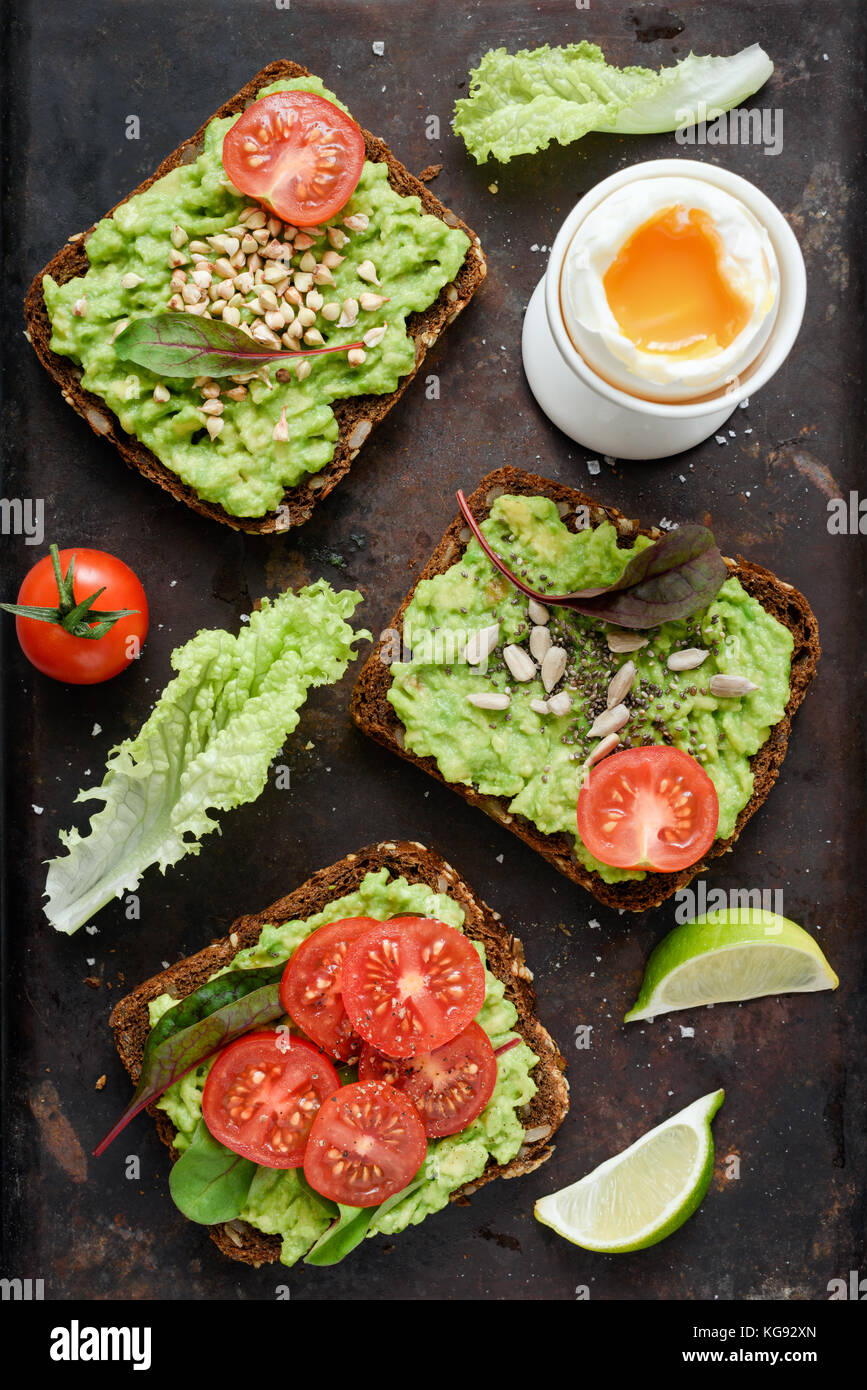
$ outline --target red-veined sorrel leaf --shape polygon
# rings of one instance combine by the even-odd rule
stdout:
[[[218,377],[254,371],[260,365],[282,360],[338,352],[365,347],[361,341],[335,346],[294,350],[274,349],[258,343],[239,328],[217,320],[179,313],[168,313],[136,319],[117,336],[114,345],[118,357],[154,372],[157,376],[172,378],[205,376]]]
[[[562,606],[596,619],[631,629],[645,629],[658,626],[665,621],[681,619],[708,606],[718,592],[728,572],[711,532],[701,525],[693,524],[677,527],[630,558],[619,578],[611,586],[591,588],[559,595],[535,590],[513,573],[486,540],[470,510],[462,490],[456,495],[461,512],[479,544],[492,563],[525,595],[549,606]]]

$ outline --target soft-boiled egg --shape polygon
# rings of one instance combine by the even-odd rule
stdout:
[[[701,178],[665,176],[630,182],[603,199],[581,223],[566,254],[561,281],[561,306],[568,335],[587,364],[612,385],[648,400],[689,401],[733,384],[756,358],[770,335],[778,309],[780,280],[776,256],[768,233],[742,201]]]

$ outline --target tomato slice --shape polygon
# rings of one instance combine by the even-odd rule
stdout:
[[[287,964],[281,983],[280,998],[286,1012],[305,1033],[331,1056],[345,1063],[359,1056],[364,1041],[353,1029],[345,1010],[341,992],[341,970],[348,946],[366,931],[377,925],[377,920],[369,917],[356,917],[329,923],[317,929],[298,946]]]
[[[592,768],[577,798],[577,829],[587,849],[601,862],[615,867],[647,869],[658,872],[676,871],[695,864],[705,854],[715,838],[719,819],[719,802],[714,784],[696,759],[682,750],[666,745],[651,745],[612,754]]]
[[[238,190],[264,203],[285,221],[299,227],[310,226],[329,219],[346,204],[359,182],[365,157],[365,140],[361,128],[333,103],[313,93],[294,90],[274,93],[258,100],[245,111],[223,139],[222,161],[226,174]]]
[[[415,1175],[425,1158],[427,1149],[424,1127],[416,1109],[400,1091],[384,1082],[369,1080],[344,1086],[324,1103],[314,1121],[304,1159],[304,1174],[314,1191],[340,1204],[361,1207],[375,1206],[403,1189]]]
[[[359,1062],[359,1080],[378,1079],[393,1085],[412,1101],[419,1113],[428,1137],[440,1137],[456,1133],[468,1127],[487,1105],[495,1086],[497,1077],[497,1060],[488,1036],[477,1023],[472,1022],[461,1034],[433,1052],[408,1059],[392,1059],[366,1044]]]
[[[433,918],[399,917],[377,925],[358,938],[348,949],[341,974],[344,1005],[354,1028],[367,1042],[390,1057],[409,1057],[433,1051],[464,1031],[481,1007],[485,996],[485,971],[475,947],[461,932]]]
[[[218,1056],[206,1079],[202,1100],[202,1111],[206,1126],[215,1139],[242,1156],[266,1167],[285,1169],[300,1167],[312,1124],[323,1102],[340,1088],[340,1080],[332,1063],[310,1044],[287,1033],[269,1032],[248,1033],[227,1047]]]

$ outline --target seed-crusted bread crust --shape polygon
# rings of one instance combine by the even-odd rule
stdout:
[[[389,184],[400,194],[418,196],[424,211],[440,218],[450,227],[463,229],[471,243],[459,272],[427,310],[409,315],[406,329],[415,341],[415,365],[391,394],[351,397],[332,405],[340,431],[332,459],[324,469],[287,491],[280,508],[257,519],[232,516],[219,505],[204,501],[135,437],[126,433],[102,399],[80,387],[81,368],[49,348],[52,331],[43,292],[43,277],[49,273],[60,285],[88,271],[86,240],[95,227],[71,237],[34,279],[26,296],[24,309],[29,339],[41,363],[60,387],[64,398],[91,426],[95,433],[112,441],[127,464],[201,514],[240,530],[263,534],[286,530],[307,521],[317,503],[326,497],[346,473],[374,426],[382,421],[417,372],[427,352],[454,318],[461,312],[486,276],[486,264],[478,236],[400,163],[382,140],[364,130],[367,160],[387,163]],[[285,59],[267,65],[211,117],[224,117],[246,110],[262,88],[276,81],[309,75],[307,68]],[[124,198],[118,207],[181,164],[192,162],[202,150],[206,123],[162,162],[155,173]]]
[[[534,1170],[554,1152],[550,1140],[565,1117],[569,1104],[564,1060],[549,1034],[534,1015],[535,995],[520,941],[509,933],[497,913],[485,904],[444,858],[415,841],[390,841],[368,846],[319,871],[296,890],[257,914],[241,917],[233,924],[229,935],[140,985],[114,1007],[110,1019],[118,1052],[133,1082],[138,1080],[145,1041],[150,1030],[148,1003],[167,991],[180,1000],[204,983],[215,971],[229,964],[237,952],[256,943],[265,924],[307,918],[321,911],[327,903],[354,891],[367,873],[385,868],[393,878],[401,875],[452,897],[465,910],[465,933],[485,946],[488,969],[505,984],[506,994],[518,1011],[517,1030],[540,1059],[532,1074],[538,1088],[523,1117],[526,1129],[537,1134],[508,1165],[499,1165],[492,1159],[480,1177],[453,1193],[451,1200],[460,1200],[496,1177],[512,1178]],[[280,1237],[264,1234],[242,1222],[236,1221],[209,1228],[211,1237],[227,1257],[257,1266],[277,1259],[280,1252]],[[156,1121],[159,1136],[177,1159],[173,1144],[176,1131],[168,1116],[151,1104],[147,1109]]]
[[[482,795],[470,786],[448,783],[458,794],[516,834],[564,874],[608,906],[640,912],[657,906],[708,868],[708,861],[730,850],[749,818],[763,803],[778,775],[785,755],[794,712],[801,703],[815,671],[820,652],[817,622],[804,595],[769,571],[741,557],[736,561],[726,558],[729,569],[747,591],[790,631],[794,640],[789,697],[784,718],[773,727],[766,742],[750,761],[755,783],[751,798],[739,815],[732,837],[716,841],[701,862],[677,873],[649,874],[642,880],[608,884],[596,873],[587,869],[575,858],[571,840],[564,834],[543,834],[532,822],[509,811],[509,798]],[[626,543],[639,534],[658,537],[658,529],[643,529],[615,508],[601,505],[594,499],[566,485],[508,466],[488,474],[467,500],[476,518],[483,521],[497,496],[506,493],[548,496],[565,511],[565,525],[576,530],[576,507],[587,506],[593,526],[610,519]],[[387,697],[391,682],[389,667],[381,658],[384,638],[362,668],[352,696],[351,716],[359,728],[376,741],[444,783],[434,757],[418,757],[404,746],[403,727]],[[415,583],[445,572],[459,559],[471,536],[460,516],[453,522]],[[404,614],[416,590],[414,585],[388,627],[402,633]]]

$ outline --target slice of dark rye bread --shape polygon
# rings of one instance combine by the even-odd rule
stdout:
[[[219,505],[202,500],[149,449],[122,429],[118,420],[99,397],[80,387],[81,369],[69,359],[54,353],[50,348],[51,326],[43,293],[43,277],[49,273],[60,285],[88,271],[86,240],[95,227],[73,235],[32,281],[25,302],[26,333],[41,363],[60,387],[64,400],[88,422],[96,434],[111,440],[126,463],[199,513],[242,531],[261,534],[287,530],[306,521],[319,501],[325,498],[345,475],[374,426],[380,423],[408,386],[428,351],[470,300],[486,275],[486,261],[477,235],[402,165],[380,139],[364,130],[367,160],[387,163],[389,184],[400,194],[418,196],[425,212],[441,218],[449,227],[462,229],[471,241],[459,273],[427,310],[410,314],[406,326],[415,343],[415,365],[391,394],[352,397],[332,404],[340,432],[331,461],[324,469],[287,491],[280,508],[257,519],[232,516]],[[310,75],[305,67],[287,60],[276,61],[264,68],[213,114],[222,118],[245,110],[263,87],[275,81]],[[153,175],[123,199],[117,207],[181,164],[192,162],[202,150],[206,123],[162,162]]]
[[[166,991],[180,999],[199,987],[217,970],[229,964],[239,950],[255,944],[265,924],[307,918],[321,911],[329,902],[355,891],[367,873],[385,868],[393,878],[400,876],[452,897],[465,912],[464,931],[485,946],[488,969],[503,982],[518,1015],[516,1029],[540,1059],[532,1074],[538,1089],[522,1117],[529,1138],[516,1157],[504,1166],[491,1159],[481,1176],[452,1194],[451,1201],[464,1199],[481,1186],[497,1177],[511,1178],[534,1170],[554,1152],[549,1140],[564,1119],[569,1107],[565,1062],[552,1038],[534,1015],[535,997],[521,942],[508,931],[500,917],[476,895],[448,862],[421,844],[411,841],[388,841],[366,847],[315,874],[292,893],[258,913],[236,919],[228,936],[143,983],[115,1006],[109,1019],[121,1059],[134,1083],[138,1078],[145,1041],[150,1030],[148,1003]],[[210,1235],[225,1255],[256,1267],[279,1258],[281,1238],[262,1233],[243,1222],[235,1221],[209,1228]],[[159,1135],[177,1159],[173,1144],[176,1131],[168,1116],[151,1104],[147,1111],[155,1118]]]
[[[715,842],[703,861],[678,873],[649,874],[642,880],[608,884],[595,872],[587,870],[575,857],[571,839],[564,834],[542,834],[531,821],[508,810],[510,798],[482,795],[470,786],[448,783],[459,795],[511,830],[564,874],[607,906],[641,912],[660,904],[709,866],[707,861],[730,850],[747,821],[763,803],[779,773],[786,751],[793,714],[803,699],[816,668],[820,652],[817,623],[805,596],[767,570],[740,557],[737,561],[725,557],[727,566],[743,587],[791,632],[794,640],[789,698],[784,717],[771,731],[766,742],[750,761],[754,778],[754,792],[737,819],[733,836]],[[576,508],[587,506],[593,526],[609,520],[616,526],[624,545],[638,534],[659,538],[659,528],[643,529],[619,512],[568,486],[509,466],[488,474],[467,500],[478,520],[486,518],[496,497],[504,493],[549,496],[563,513],[567,527],[576,530]],[[387,640],[384,636],[361,670],[351,701],[352,720],[370,737],[444,783],[434,758],[419,758],[404,746],[402,725],[389,701],[390,671],[379,653]],[[471,536],[461,516],[452,523],[416,582],[446,572],[461,555]],[[414,585],[388,627],[402,633],[403,616],[415,590]]]

